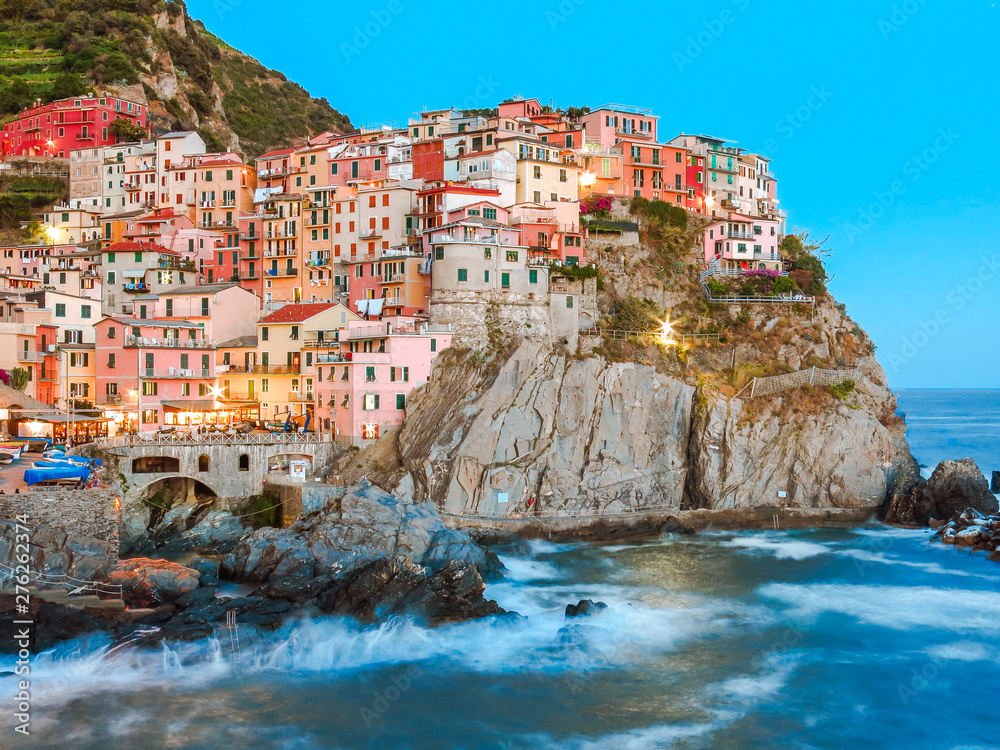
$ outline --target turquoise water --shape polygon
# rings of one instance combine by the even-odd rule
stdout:
[[[0,713],[0,747],[107,748],[369,748],[390,750],[600,748],[865,748],[996,747],[995,701],[1000,689],[1000,565],[931,541],[929,532],[871,526],[853,529],[710,533],[624,545],[533,543],[529,553],[503,556],[508,579],[489,587],[488,594],[526,617],[516,624],[472,623],[429,631],[404,621],[366,630],[341,619],[302,620],[263,637],[243,632],[239,660],[226,640],[210,640],[152,652],[117,651],[111,655],[97,637],[39,657],[35,663],[35,734],[30,742],[9,741],[8,712]],[[567,624],[562,609],[581,598],[596,598],[610,605],[600,616]],[[996,432],[984,454],[996,449]]]

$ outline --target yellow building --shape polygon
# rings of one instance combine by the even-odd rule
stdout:
[[[516,202],[546,204],[552,202],[573,202],[578,200],[578,185],[579,167],[571,163],[563,163],[560,159],[560,149],[548,143],[531,136],[522,134],[508,134],[501,131],[498,137],[498,145],[514,155],[517,160],[517,177]]]

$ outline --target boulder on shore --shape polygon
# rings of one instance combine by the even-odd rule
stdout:
[[[107,576],[106,583],[122,585],[122,599],[131,607],[154,607],[160,604],[170,603],[199,587],[200,571],[161,559],[134,558],[119,561],[116,568]]]
[[[894,499],[884,519],[889,523],[928,525],[932,519],[948,519],[969,508],[988,515],[998,513],[997,499],[990,491],[988,482],[972,458],[957,461],[945,461],[940,463],[928,481],[914,488],[908,496]]]

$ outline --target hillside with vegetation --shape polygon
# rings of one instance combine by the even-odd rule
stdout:
[[[148,102],[151,127],[157,131],[196,129],[213,150],[234,149],[251,158],[272,147],[296,145],[309,136],[326,131],[345,132],[353,128],[348,117],[338,112],[324,98],[314,98],[302,87],[233,48],[206,30],[202,23],[189,18],[182,0],[0,0],[0,118],[12,116],[39,97],[44,101],[81,94],[95,89]]]

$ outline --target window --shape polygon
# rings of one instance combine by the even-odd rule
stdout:
[[[190,396],[190,382],[185,382],[181,384],[181,396]]]
[[[363,410],[369,411],[378,410],[379,408],[379,394],[366,394],[363,398]]]
[[[116,339],[116,328],[113,326],[109,326],[107,330],[107,339]]]
[[[536,284],[538,280],[538,273],[537,269],[529,269],[529,283]]]
[[[509,289],[510,285],[510,273],[501,273],[501,285],[503,289]]]
[[[484,283],[489,283],[490,277],[490,273],[488,269],[484,271]]]
[[[110,369],[114,369],[116,365],[116,355],[114,352],[110,352],[109,355],[107,367]]]
[[[55,317],[59,317],[66,318],[66,305],[63,303],[57,303],[55,306]]]
[[[566,307],[570,309],[574,308],[574,300],[572,296],[567,296],[566,299]]]
[[[142,253],[141,251],[139,252],[135,252],[134,255],[134,260],[141,263],[142,261]]]
[[[495,208],[484,207],[483,212],[483,218],[492,220],[496,220],[497,213]]]
[[[154,396],[158,395],[158,384],[155,382],[147,382],[142,383],[142,395],[147,396]]]
[[[376,424],[364,424],[362,427],[362,438],[366,440],[377,440],[379,436],[379,426]]]
[[[209,456],[203,454],[199,456],[198,461],[198,471],[202,473],[210,471],[210,461]]]
[[[108,284],[112,285],[116,283],[116,271],[109,271],[107,275]]]
[[[144,410],[142,416],[142,424],[158,424],[158,411],[154,410]]]
[[[409,382],[409,367],[392,367],[390,370],[390,382]]]
[[[565,169],[560,169],[559,181],[564,183],[568,181],[567,170]]]
[[[436,339],[432,338],[430,341],[430,351],[432,352],[436,352],[437,348]]]
[[[435,260],[444,260],[444,248],[439,246],[434,248],[434,254]]]
[[[506,250],[506,261],[509,262],[514,262],[514,263],[518,262],[518,251],[514,250]]]
[[[262,378],[261,383],[261,393],[265,393],[269,391],[269,378]]]
[[[261,337],[261,341],[269,341],[269,328],[265,326],[260,329]]]
[[[541,168],[538,164],[533,167],[533,173],[534,179],[541,179]]]
[[[395,407],[397,411],[405,410],[406,406],[406,395],[401,393],[396,395],[396,402]]]
[[[468,281],[468,270],[461,267],[458,271],[458,282],[464,282]]]
[[[248,454],[241,454],[238,459],[238,471],[243,472],[249,471],[250,460]]]
[[[87,319],[91,318],[91,305],[81,305],[81,318]]]
[[[291,327],[291,331],[290,340],[298,340],[299,336],[299,328],[296,324]]]
[[[111,263],[115,263],[115,253],[113,252],[109,252],[108,255],[108,262]],[[110,236],[110,231],[109,234]]]
[[[201,298],[201,316],[209,316],[209,298]]]

